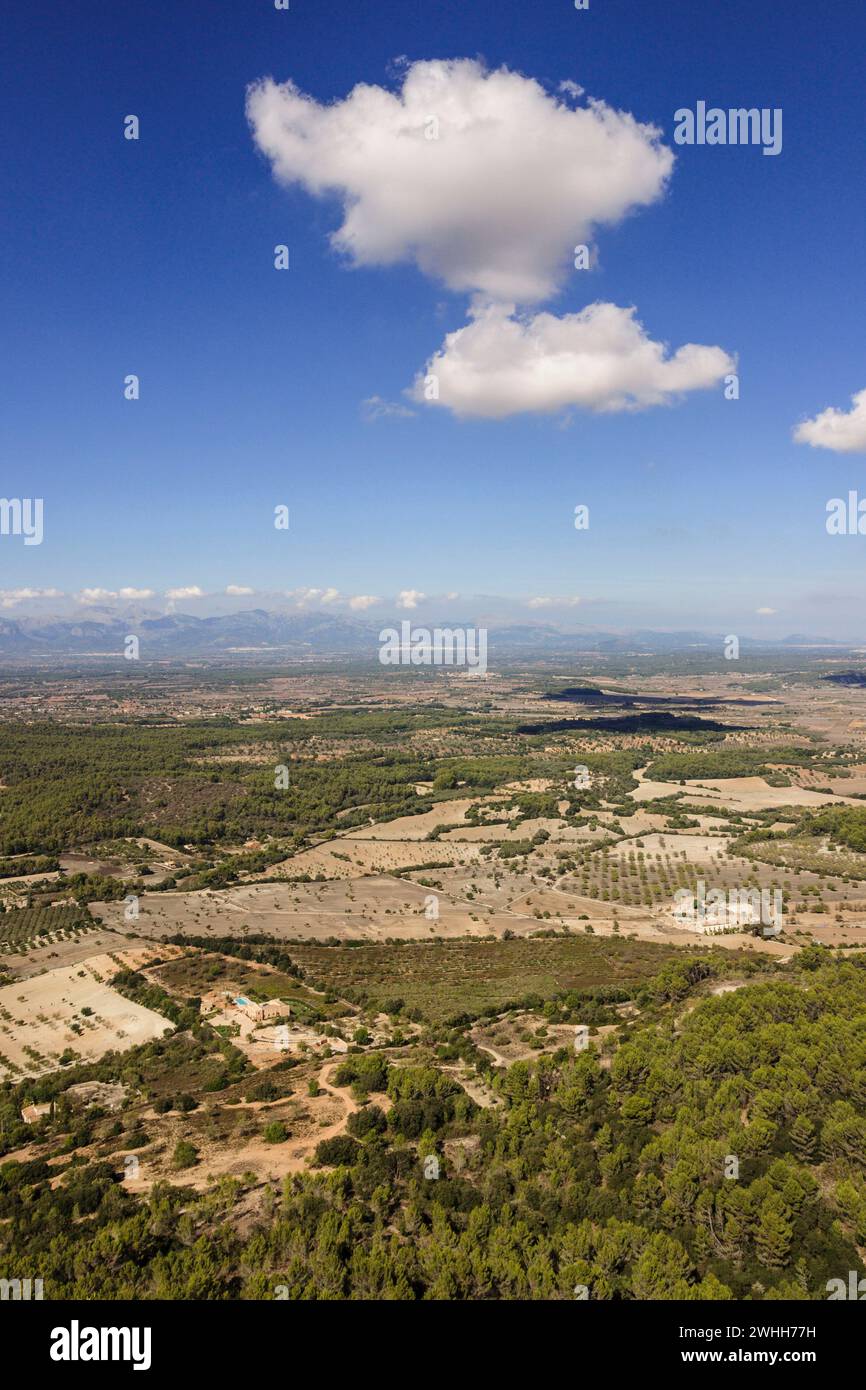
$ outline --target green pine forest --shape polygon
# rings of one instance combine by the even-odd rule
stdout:
[[[359,1097],[386,1090],[391,1109],[362,1104],[347,1135],[320,1144],[314,1168],[266,1191],[254,1221],[239,1220],[250,1180],[223,1179],[203,1196],[183,1187],[183,1175],[139,1198],[122,1189],[114,1164],[76,1159],[76,1147],[89,1136],[73,1129],[65,1135],[64,1078],[26,1084],[29,1094],[55,1100],[54,1126],[66,1180],[52,1188],[46,1163],[0,1163],[0,1257],[5,1268],[26,1262],[54,1297],[212,1299],[571,1299],[581,1285],[597,1300],[802,1300],[826,1298],[826,1282],[860,1266],[866,1236],[866,956],[805,949],[791,967],[758,966],[744,987],[716,996],[704,992],[717,967],[694,956],[667,965],[637,993],[643,1011],[606,1067],[596,1047],[578,1055],[566,1049],[513,1065],[494,1080],[501,1104],[481,1110],[436,1062],[474,1053],[464,1027],[429,1028],[409,1065],[400,1050],[352,1051],[341,1069]],[[217,1051],[227,1085],[244,1073],[243,1058],[196,1019],[193,1007],[175,1012],[175,1037],[101,1063],[87,1073],[148,1082],[179,1048],[204,1058]],[[0,1103],[7,1153],[13,1142],[22,1089],[5,1086]],[[424,1178],[424,1160],[436,1155],[439,1179]]]

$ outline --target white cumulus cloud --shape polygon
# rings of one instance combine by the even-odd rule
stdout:
[[[417,608],[419,602],[423,602],[426,596],[424,593],[413,589],[401,590],[397,597],[397,605],[399,609],[410,610]]]
[[[469,324],[448,335],[409,391],[415,399],[447,407],[460,416],[500,418],[522,412],[553,412],[570,406],[604,413],[667,403],[684,392],[714,386],[737,365],[721,347],[686,344],[669,356],[667,345],[649,338],[634,309],[597,302],[578,312],[559,316],[546,312],[520,317],[513,305],[475,302]],[[427,378],[435,378],[436,388],[429,386]]]
[[[364,611],[381,601],[378,597],[370,595],[354,595],[349,600],[349,608],[355,611]]]
[[[866,452],[866,388],[852,395],[852,405],[848,412],[830,406],[815,417],[804,421],[794,429],[793,435],[795,442],[802,443],[842,453]]]
[[[303,586],[299,588],[285,592],[285,596],[290,599],[294,600],[298,607],[303,607],[320,599],[323,591],[316,587]]]
[[[120,597],[127,600],[145,600],[153,597],[155,590],[147,588],[122,587],[119,592]]]
[[[564,84],[560,94],[550,94],[538,81],[503,68],[491,72],[476,60],[415,61],[405,69],[400,90],[360,83],[342,100],[321,104],[290,81],[280,84],[268,77],[247,89],[247,114],[257,146],[271,162],[275,176],[285,184],[299,184],[314,196],[335,196],[342,201],[343,221],[331,241],[356,267],[410,262],[457,291],[480,291],[494,298],[531,304],[548,297],[559,287],[577,244],[590,242],[597,227],[615,225],[633,210],[661,198],[673,165],[673,153],[660,142],[661,131],[593,98],[575,107],[581,93],[575,84]]]
[[[225,591],[227,596],[248,596],[254,593],[253,588],[240,585],[228,584]]]
[[[98,587],[83,588],[77,596],[79,602],[83,604],[98,604],[118,597],[117,592]]]
[[[167,589],[164,596],[171,601],[183,600],[203,597],[203,590],[196,585]]]
[[[63,592],[53,588],[29,588],[25,587],[11,590],[0,590],[0,606],[7,608],[13,607],[19,603],[31,600],[44,599],[57,599],[63,597]]]
[[[285,596],[295,601],[297,607],[306,607],[312,604],[327,605],[342,601],[340,591],[333,586],[323,590],[321,587],[303,586],[290,591],[286,591]]]

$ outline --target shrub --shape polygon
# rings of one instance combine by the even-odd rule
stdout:
[[[379,1106],[371,1105],[351,1114],[348,1119],[347,1126],[349,1134],[357,1138],[362,1138],[372,1133],[380,1133],[385,1130],[387,1123],[386,1115]]]
[[[340,1166],[350,1166],[354,1164],[360,1151],[360,1145],[351,1137],[344,1135],[320,1141],[315,1151],[314,1160],[315,1165]]]
[[[176,1145],[173,1156],[173,1166],[177,1169],[186,1169],[195,1166],[198,1162],[199,1157],[197,1148],[190,1142],[186,1140],[180,1140]]]

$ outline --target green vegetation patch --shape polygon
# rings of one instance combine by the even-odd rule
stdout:
[[[573,991],[607,990],[633,992],[671,960],[682,957],[682,949],[632,940],[580,936],[502,940],[417,942],[328,947],[304,944],[292,946],[293,957],[309,979],[350,999],[381,1008],[398,997],[409,1011],[416,1010],[426,1019],[437,1023],[462,1015],[474,1017],[527,1001],[547,1001]]]
[[[649,780],[671,781],[762,776],[768,779],[778,773],[779,765],[810,768],[819,757],[822,769],[828,766],[826,756],[809,747],[783,746],[752,748],[738,746],[729,748],[707,749],[685,753],[666,753],[653,760],[647,769],[646,775]],[[778,779],[770,785],[781,785]]]

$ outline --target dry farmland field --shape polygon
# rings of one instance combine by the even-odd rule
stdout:
[[[108,956],[97,956],[72,967],[62,967],[0,988],[0,1079],[14,1079],[54,1071],[61,1062],[67,1065],[80,1060],[96,1060],[109,1051],[123,1051],[163,1035],[170,1027],[167,1019],[123,997],[106,982],[119,968]]]
[[[118,719],[105,717],[119,677],[52,694],[52,719],[16,685],[13,718],[0,731],[0,1255],[14,1230],[3,1184],[20,1182],[44,1204],[61,1203],[74,1242],[86,1241],[77,1212],[135,1214],[158,1204],[174,1270],[219,1239],[221,1256],[184,1274],[184,1296],[198,1297],[202,1286],[265,1297],[286,1275],[280,1221],[287,1230],[300,1297],[322,1295],[321,1262],[302,1235],[338,1192],[351,1192],[357,1267],[343,1256],[335,1297],[424,1294],[424,1276],[402,1284],[402,1268],[445,1222],[458,1243],[480,1204],[503,1231],[521,1210],[572,1221],[632,1223],[640,1241],[657,1233],[654,1201],[674,1210],[681,1150],[690,1172],[738,1151],[759,1207],[768,1183],[817,1194],[796,1266],[808,1280],[858,1259],[851,1149],[863,1150],[859,1103],[866,955],[866,695],[813,669],[695,672],[683,668],[493,673],[483,683],[411,676],[396,686],[370,673],[250,677],[144,676]],[[708,1258],[688,1214],[681,1221],[694,1286],[717,1278],[737,1296],[788,1295],[786,1265],[766,1267],[752,1241],[741,1256]],[[673,915],[678,899],[714,891],[779,895],[780,919],[768,938],[760,921],[707,937]],[[142,1297],[159,1297],[176,1274],[152,1261],[123,1275]],[[374,1229],[387,1230],[394,1284],[376,1283]],[[435,1156],[440,1182],[424,1183],[424,1164]]]

